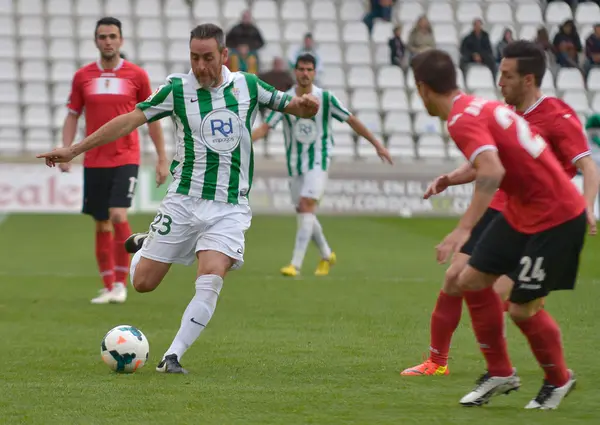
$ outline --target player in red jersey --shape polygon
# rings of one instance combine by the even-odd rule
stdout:
[[[543,96],[540,91],[541,82],[546,70],[545,55],[535,44],[527,41],[518,41],[508,45],[503,52],[503,59],[500,66],[501,77],[499,82],[506,102],[511,105],[543,136],[569,176],[574,177],[578,169],[583,173],[584,193],[587,203],[588,220],[591,235],[596,233],[596,225],[593,208],[599,184],[599,177],[597,167],[591,156],[585,133],[575,112],[560,99]],[[462,294],[457,285],[458,275],[466,263],[477,241],[495,214],[502,210],[502,206],[493,201],[490,208],[474,229],[469,240],[463,247],[460,254],[454,256],[446,275],[445,281],[431,318],[430,329],[431,337],[429,358],[421,364],[404,370],[401,375],[447,375],[449,371],[447,362],[451,339],[460,321],[462,310]],[[447,186],[471,182],[474,177],[472,167],[468,164],[445,176],[439,177],[427,191],[426,197],[442,192]],[[509,276],[502,276],[494,285],[495,290],[500,293],[503,299],[507,299],[513,286],[513,279]]]
[[[487,364],[487,372],[479,378],[475,388],[459,401],[464,406],[484,405],[495,395],[508,393],[520,387],[520,380],[509,359],[504,335],[503,302],[492,286],[501,275],[510,275],[516,283],[510,294],[510,315],[527,339],[538,362],[545,372],[544,384],[538,394],[525,408],[555,409],[575,385],[574,373],[566,367],[559,327],[549,314],[541,308],[541,301],[550,291],[574,289],[587,226],[586,201],[573,184],[544,140],[517,114],[508,106],[496,101],[488,101],[461,93],[457,86],[455,66],[447,53],[435,49],[415,56],[412,65],[419,93],[430,115],[447,120],[449,134],[473,167],[475,187],[471,203],[455,229],[436,247],[438,262],[444,263],[464,245],[476,224],[485,213],[499,187],[507,193],[507,200],[503,212],[497,215],[480,238],[467,265],[459,274],[458,285],[467,303],[477,339]]]
[[[90,150],[84,157],[84,195],[82,212],[92,216],[96,222],[96,234],[95,249],[98,266],[104,285],[100,295],[91,301],[96,304],[125,301],[127,293],[125,284],[129,268],[129,256],[124,247],[125,240],[132,234],[127,218],[127,210],[131,205],[135,190],[140,160],[139,134],[135,131],[109,144]],[[85,112],[86,135],[90,135],[112,119],[133,109],[137,103],[145,100],[152,94],[148,75],[143,69],[121,58],[118,52],[123,42],[120,20],[106,16],[97,22],[95,32],[95,42],[100,54],[99,60],[83,67],[74,74],[68,106],[69,112],[64,122],[62,138],[64,147],[71,146],[76,136],[78,117]],[[158,158],[156,173],[156,184],[164,183],[168,173],[168,165],[161,128],[158,122],[148,124],[150,135],[155,145]],[[59,165],[63,172],[69,171],[71,164],[65,163]]]

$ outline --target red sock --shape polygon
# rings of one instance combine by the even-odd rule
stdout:
[[[95,250],[98,266],[105,288],[111,291],[114,281],[114,263],[112,238],[112,232],[96,232],[96,248]]]
[[[452,296],[440,291],[435,308],[431,316],[430,333],[430,359],[437,364],[441,366],[446,366],[452,337],[460,321],[462,310],[462,306],[463,300],[462,296]]]
[[[500,376],[505,377],[513,374],[513,370],[511,362],[508,355],[506,341],[504,335],[504,327],[503,304],[501,299],[491,286],[483,290],[465,292],[464,296],[469,309],[475,334],[481,350],[486,360],[488,371],[491,376]]]
[[[523,321],[516,322],[516,324],[528,340],[533,353],[538,362],[545,372],[546,380],[551,384],[559,387],[565,385],[569,379],[570,375],[566,365],[561,339],[561,332],[559,327],[550,314],[544,310],[540,310],[537,314]]]
[[[130,257],[125,248],[124,244],[126,240],[132,233],[129,223],[126,220],[125,222],[115,223],[113,224],[114,232],[114,238],[115,278],[115,282],[125,283],[126,281],[129,270],[129,265]]]

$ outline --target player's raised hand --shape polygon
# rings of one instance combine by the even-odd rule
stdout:
[[[166,182],[169,172],[169,166],[167,161],[165,160],[160,160],[160,158],[157,162],[156,169],[156,181],[157,187],[159,187]]]
[[[376,148],[377,155],[379,156],[382,161],[386,162],[391,165],[393,165],[393,161],[391,156],[386,148],[382,146]]]
[[[449,187],[449,183],[450,183],[449,179],[447,175],[443,175],[438,177],[427,187],[426,191],[423,196],[423,199],[428,199],[432,196],[438,194],[442,192]]]
[[[470,236],[470,231],[463,228],[457,227],[443,239],[441,243],[436,246],[436,258],[439,264],[444,264],[451,258],[453,254],[459,253],[464,244],[466,243]]]
[[[54,167],[58,163],[68,163],[76,156],[70,148],[64,147],[56,148],[50,152],[45,153],[37,155],[36,154],[36,158],[44,158],[47,166]]]
[[[589,226],[588,231],[589,235],[593,235],[592,236],[597,234],[597,227],[596,218],[593,209],[587,208],[586,211],[588,226]]]

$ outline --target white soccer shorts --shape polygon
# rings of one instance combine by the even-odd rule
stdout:
[[[328,172],[321,169],[313,169],[300,176],[295,176],[290,178],[290,190],[293,204],[296,206],[299,204],[300,198],[307,198],[319,201],[324,194],[326,185],[328,178]]]
[[[163,200],[153,221],[150,226],[149,235],[145,241],[141,250],[141,256],[160,262],[190,265],[195,263],[197,251],[210,250],[220,252],[235,260],[231,270],[239,269],[243,264],[243,256],[245,248],[245,233],[250,226],[252,215],[249,205],[235,205],[207,200],[169,192]]]

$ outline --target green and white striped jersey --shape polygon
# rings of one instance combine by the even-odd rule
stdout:
[[[215,201],[234,204],[248,204],[248,196],[252,183],[254,163],[251,135],[251,130],[259,105],[281,112],[292,99],[288,94],[278,91],[252,74],[231,71],[223,66],[223,85],[213,88],[201,88],[192,72],[185,74],[171,74],[161,86],[147,99],[136,106],[142,110],[149,122],[170,116],[173,120],[176,133],[176,151],[170,168],[174,179],[167,191]]]
[[[284,137],[286,149],[287,168],[290,176],[302,175],[308,171],[317,167],[323,170],[328,169],[333,151],[334,142],[332,128],[332,118],[344,123],[350,118],[351,114],[331,92],[324,90],[313,85],[312,94],[319,99],[320,106],[318,112],[313,118],[307,119],[300,118],[280,112],[274,111],[267,117],[266,122],[270,128],[275,128],[279,121],[283,122]],[[295,95],[296,87],[292,87],[287,93],[290,97]]]

